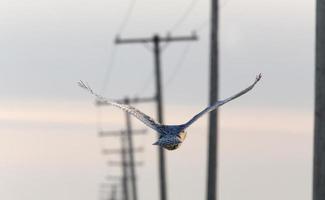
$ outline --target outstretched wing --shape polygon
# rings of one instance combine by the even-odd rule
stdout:
[[[217,108],[230,101],[237,98],[251,90],[260,79],[261,79],[262,75],[260,73],[256,78],[256,79],[253,84],[248,87],[247,88],[232,96],[224,100],[218,101],[216,102],[212,105],[208,107],[196,115],[186,123],[182,125],[183,130],[190,126],[193,123],[203,115],[216,109]]]
[[[155,130],[160,133],[162,133],[163,130],[162,129],[163,126],[147,115],[143,113],[137,109],[129,105],[117,103],[118,102],[111,101],[100,95],[94,92],[89,85],[84,83],[84,82],[81,81],[77,83],[81,88],[85,89],[91,93],[93,95],[98,98],[101,102],[106,103],[119,108],[132,115],[141,121],[149,127]]]

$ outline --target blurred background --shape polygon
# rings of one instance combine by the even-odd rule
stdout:
[[[93,1],[55,0],[1,0],[0,5],[0,158],[0,200],[66,200],[123,199],[123,188],[121,182],[123,165],[111,163],[120,161],[121,154],[107,154],[104,149],[121,149],[120,136],[102,137],[99,131],[125,130],[125,113],[115,108],[95,105],[95,99],[77,86],[77,81],[83,80],[89,83],[95,91],[111,99],[151,97],[155,95],[154,61],[150,44],[116,45],[114,41],[117,35],[121,38],[150,38],[154,34],[176,36],[191,36],[194,30],[199,40],[194,41],[162,43],[161,62],[161,73],[165,124],[181,124],[207,106],[209,101],[210,0],[100,0]],[[304,200],[312,198],[312,174],[314,79],[315,2],[304,0],[219,0],[219,98],[225,98],[248,86],[259,72],[263,74],[261,82],[248,94],[224,106],[219,110],[218,173],[218,199],[227,200],[241,199],[254,200],[283,200],[287,199]],[[208,114],[188,128],[187,138],[179,150],[165,153],[168,200],[195,199],[206,199],[206,187],[208,140]],[[147,129],[146,134],[134,135],[133,146],[143,150],[134,153],[136,178],[138,200],[159,199],[158,148],[152,145],[157,139],[157,134],[132,117],[132,125],[135,130]],[[139,109],[156,119],[156,102],[133,104]],[[116,185],[116,199],[113,190]]]

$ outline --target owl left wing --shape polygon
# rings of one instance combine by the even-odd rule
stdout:
[[[192,124],[202,116],[207,113],[210,112],[223,105],[230,101],[235,99],[246,93],[252,89],[261,78],[262,76],[260,73],[256,78],[253,84],[250,85],[250,86],[236,94],[224,100],[218,101],[216,102],[210,106],[206,108],[202,111],[196,115],[186,123],[182,125],[183,130],[190,126]]]
[[[85,82],[80,81],[79,83],[78,81],[78,85],[84,89],[85,89],[100,100],[102,103],[106,103],[113,106],[117,107],[128,113],[132,115],[149,127],[162,134],[164,131],[163,126],[159,123],[157,122],[149,116],[145,114],[139,110],[129,105],[123,104],[108,100],[108,99],[94,92],[89,85],[84,83]]]

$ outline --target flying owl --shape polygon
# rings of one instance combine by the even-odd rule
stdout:
[[[132,106],[111,101],[104,97],[94,92],[89,85],[84,83],[83,81],[79,81],[78,85],[88,91],[93,95],[100,101],[111,105],[119,108],[132,115],[141,121],[146,125],[154,130],[159,133],[159,139],[152,145],[158,145],[168,150],[174,150],[178,148],[182,144],[185,139],[186,135],[186,129],[202,116],[207,113],[212,111],[230,101],[241,96],[251,90],[261,78],[261,73],[256,78],[254,82],[250,86],[236,94],[228,98],[223,100],[217,101],[213,104],[209,106],[197,114],[187,122],[183,124],[177,125],[164,125],[159,123],[147,115]]]

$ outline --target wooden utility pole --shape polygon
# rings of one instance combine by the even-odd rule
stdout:
[[[317,0],[316,3],[316,67],[315,74],[316,72],[315,89],[315,105],[314,140],[314,166],[313,189],[313,200],[325,200],[325,0]]]
[[[109,199],[110,200],[117,200],[116,196],[117,198],[117,186],[116,185],[112,185],[111,188],[111,195]]]
[[[130,193],[128,184],[128,180],[130,179],[132,184],[132,200],[133,200],[134,196],[136,193],[133,192],[133,188],[134,188],[133,184],[135,184],[135,171],[133,168],[138,165],[142,165],[143,163],[142,162],[136,163],[132,162],[131,160],[131,156],[132,154],[132,158],[135,152],[143,152],[143,148],[131,148],[129,145],[128,131],[124,131],[110,131],[100,132],[99,136],[120,136],[121,140],[121,149],[104,149],[102,150],[102,154],[106,155],[115,154],[121,154],[121,160],[120,162],[116,161],[109,161],[107,164],[110,166],[122,166],[122,189],[123,193],[122,196],[123,200],[129,200],[130,198]],[[139,134],[143,134],[147,131],[145,129],[141,130],[135,130],[129,129],[129,132]],[[109,176],[108,179],[118,179],[121,177],[115,177]],[[129,170],[127,168],[132,168]],[[133,175],[132,173],[133,170]]]
[[[128,143],[128,151],[130,159],[130,172],[131,180],[132,192],[133,200],[137,200],[137,191],[135,173],[134,159],[133,146],[133,140],[131,122],[130,115],[129,113],[125,113],[126,117],[126,124]],[[125,98],[124,101],[125,104],[129,104],[130,102],[131,101],[127,98]]]
[[[217,198],[216,189],[217,191],[217,158],[218,154],[217,153],[218,147],[217,142],[218,144],[218,108],[214,111],[210,112],[209,117],[209,125],[208,148],[208,163],[207,168],[208,166],[207,181],[207,200],[216,200]],[[218,100],[218,0],[212,0],[211,5],[211,33],[210,37],[211,41],[210,46],[210,92],[209,90],[210,96],[209,103],[212,104]]]
[[[132,200],[137,200],[136,174],[135,169],[134,155],[133,138],[133,134],[136,133],[143,133],[143,131],[133,131],[132,128],[131,123],[130,114],[127,113],[125,114],[126,118],[126,131],[121,131],[122,137],[122,145],[126,145],[128,147],[122,147],[122,155],[123,155],[127,152],[128,158],[129,161],[122,160],[122,163],[118,163],[118,164],[122,164],[123,171],[127,169],[127,167],[129,168],[131,184]],[[121,100],[115,100],[116,102],[120,102],[125,104],[136,103],[150,102],[155,100],[155,98],[136,98],[128,99],[130,98],[125,98]],[[106,132],[102,131],[98,134],[103,135],[107,134],[110,135],[118,135],[119,133],[114,132],[110,131]],[[97,101],[96,104],[98,106],[104,106],[110,105],[106,103],[101,101]],[[122,174],[129,174],[126,172]],[[117,164],[115,163],[108,163],[111,164]],[[111,153],[114,150],[110,150]],[[128,189],[127,185],[125,187]],[[123,178],[126,180],[126,177]]]
[[[161,58],[160,60],[161,54],[161,47],[160,45],[162,41],[166,43],[171,42],[190,41],[197,40],[196,34],[192,34],[191,36],[176,36],[178,37],[168,35],[165,37],[161,37],[156,34],[152,37],[148,38],[139,38],[125,39],[121,39],[117,37],[116,44],[122,44],[149,43],[153,44],[153,48],[155,68],[156,95],[157,107],[157,119],[159,123],[163,123],[163,94],[161,84]],[[160,192],[160,200],[167,200],[166,176],[164,151],[160,146],[158,151],[159,161],[159,170]]]
[[[130,199],[129,194],[130,194],[128,184],[128,180],[129,174],[127,169],[127,165],[122,165],[122,172],[123,176],[122,180],[123,190],[123,194],[122,196],[124,200],[128,200]],[[129,158],[128,160],[129,156],[128,157],[127,152],[126,148],[131,148],[127,146],[127,144],[126,140],[127,140],[126,136],[126,132],[124,131],[122,131],[121,134],[121,158],[123,163],[124,163],[128,162]]]
[[[156,89],[157,107],[157,112],[158,122],[163,124],[163,105],[162,100],[163,102],[163,96],[161,86],[161,61],[160,56],[161,58],[160,43],[161,38],[157,35],[154,35],[153,37],[154,51],[153,49],[154,54],[155,72]],[[164,150],[164,149],[160,147],[158,148],[159,162],[159,170],[160,190],[160,200],[167,200],[166,171],[165,157]]]
[[[127,150],[125,149],[128,148],[126,142],[126,131],[109,131],[101,132],[103,131],[99,132],[99,136],[103,137],[104,136],[120,136],[121,140],[121,149],[117,149],[111,150],[113,149],[108,149],[102,150],[102,153],[106,155],[109,154],[121,153],[121,160],[123,164],[128,162]],[[127,165],[124,165],[122,164],[122,199],[125,200],[129,200],[129,192],[128,181],[129,173],[128,175]],[[111,179],[113,178],[111,177],[110,177]]]

